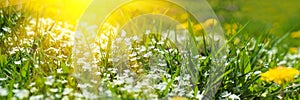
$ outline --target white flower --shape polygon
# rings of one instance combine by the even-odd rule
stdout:
[[[28,99],[31,100],[43,100],[44,99],[44,95],[35,95],[37,96],[32,96]]]
[[[29,91],[24,89],[25,90],[19,90],[17,89],[12,91],[16,94],[14,95],[20,99],[24,99],[28,97],[29,95]]]
[[[127,77],[129,78],[125,78],[125,82],[129,84],[132,84],[134,81],[135,80],[131,77]]]
[[[33,93],[37,92],[39,90],[35,87],[34,87],[30,89],[30,92]]]
[[[35,64],[34,66],[35,68],[39,68],[39,65]]]
[[[6,81],[8,79],[6,78],[0,78],[0,81]]]
[[[137,41],[138,39],[138,37],[137,36],[133,36],[132,39],[132,40]]]
[[[51,92],[55,93],[58,92],[58,89],[54,88],[51,88],[50,91]]]
[[[53,84],[55,80],[53,76],[48,76],[45,83],[47,85],[52,85]]]
[[[76,92],[75,91],[74,96],[80,98],[85,97],[80,93]]]
[[[198,100],[202,100],[204,96],[203,93],[205,92],[203,92],[200,94],[199,90],[196,97]]]
[[[232,100],[237,100],[235,99],[240,100],[239,96],[235,95],[236,94],[232,94],[227,98],[230,98]]]
[[[62,68],[58,68],[60,69],[57,69],[57,73],[61,74],[62,72],[63,74]]]
[[[29,87],[31,87],[35,85],[37,83],[34,82],[30,84]]]
[[[88,84],[79,84],[76,86],[82,89],[85,89],[89,87],[94,87],[92,85]]]
[[[21,63],[21,61],[14,61],[14,62],[16,65],[20,65]]]
[[[164,82],[159,84],[154,86],[155,89],[159,89],[160,91],[164,91],[167,86],[167,83]]]
[[[2,29],[6,32],[11,33],[11,29],[8,27],[3,27]]]
[[[256,75],[261,74],[261,71],[256,71],[252,74]]]
[[[61,98],[62,95],[60,94],[55,94],[56,99],[57,98]]]
[[[159,62],[158,66],[164,67],[168,65],[165,63],[160,63]]]
[[[65,96],[61,99],[64,100],[69,100],[69,97],[67,96]]]
[[[232,94],[227,91],[226,91],[221,94],[222,96],[223,97],[228,98],[232,100],[237,100],[235,99],[240,100],[239,96],[238,96],[234,94]]]
[[[74,90],[71,88],[65,88],[62,94],[65,95],[69,94]]]
[[[18,88],[19,84],[17,82],[15,85],[14,83],[14,88]]]
[[[64,84],[68,82],[67,80],[64,80],[60,81],[62,84]]]
[[[120,85],[124,83],[124,80],[120,79],[122,80],[113,80],[113,83],[116,85]]]
[[[8,90],[4,88],[0,88],[0,97],[3,96],[7,96],[8,94]]]

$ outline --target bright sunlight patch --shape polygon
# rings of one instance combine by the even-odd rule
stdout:
[[[212,99],[219,85],[220,77],[223,73],[224,69],[225,40],[223,36],[223,32],[219,22],[213,11],[205,0],[169,0],[171,1],[163,0],[94,0],[84,13],[79,21],[75,36],[75,42],[73,50],[74,56],[73,64],[75,69],[73,74],[78,80],[80,84],[86,84],[81,89],[92,98],[108,98],[115,97],[107,95],[107,91],[118,91],[119,94],[128,93],[125,98],[141,98],[153,99],[158,97],[162,98],[169,96],[191,97],[186,94],[195,94],[195,98],[200,99],[205,98]],[[208,79],[204,91],[199,91],[199,79],[201,71],[201,64],[200,59],[213,62],[210,66],[210,72],[206,72]],[[110,85],[104,84],[110,76],[118,78]],[[183,93],[176,90],[193,91],[192,93]],[[162,94],[154,94],[159,90]],[[175,87],[170,84],[178,84]],[[117,97],[120,95],[114,95]]]

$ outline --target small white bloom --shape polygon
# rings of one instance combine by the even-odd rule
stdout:
[[[0,88],[0,97],[3,96],[7,96],[8,94],[8,90],[4,88]]]
[[[57,98],[61,98],[62,95],[58,94],[55,94],[56,99]]]
[[[205,92],[203,92],[200,94],[199,90],[196,97],[198,100],[202,100],[204,96],[203,93]]]
[[[37,96],[32,96],[28,99],[31,100],[43,100],[44,99],[44,95],[35,95]]]
[[[85,89],[89,87],[94,87],[92,85],[88,84],[79,84],[76,86],[82,89]]]
[[[51,92],[55,93],[58,92],[58,89],[54,88],[51,88],[50,91]]]
[[[24,99],[28,97],[30,92],[29,91],[24,89],[25,90],[16,90],[18,89],[12,91],[16,94],[14,95],[20,99]]]
[[[21,63],[21,61],[14,61],[14,62],[16,65],[20,65]]]
[[[6,78],[0,78],[0,81],[6,81],[8,79]]]
[[[138,39],[138,37],[137,36],[133,36],[132,39],[132,40],[137,41]]]
[[[62,84],[64,84],[68,82],[67,80],[64,80],[60,81]]]
[[[236,94],[232,94],[227,98],[230,98],[232,100],[240,100],[239,96],[235,95]]]
[[[32,87],[30,90],[31,93],[34,93],[38,91],[39,90],[35,87]]]
[[[14,88],[18,88],[19,84],[17,82],[15,85],[14,83]]]
[[[68,95],[68,94],[72,93],[73,89],[71,88],[65,88],[62,94],[64,95]]]
[[[124,80],[113,80],[113,83],[116,85],[120,85],[124,83]]]
[[[2,29],[6,32],[11,33],[11,28],[7,27],[3,27]]]
[[[80,93],[76,92],[75,91],[74,96],[80,98],[85,97]]]
[[[37,64],[34,65],[35,68],[39,68],[39,65]]]
[[[65,96],[61,99],[64,100],[69,100],[69,97],[67,96]]]
[[[51,85],[55,82],[55,80],[53,76],[48,76],[46,80],[45,84],[50,86]]]
[[[159,63],[158,65],[163,67],[168,65],[164,63]]]
[[[57,69],[57,73],[61,74],[62,72],[63,74],[62,68],[58,68],[60,69]]]
[[[256,75],[261,74],[261,71],[256,71],[252,74]]]

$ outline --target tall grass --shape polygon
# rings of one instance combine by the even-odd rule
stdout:
[[[102,79],[88,80],[90,83],[80,83],[72,73],[74,70],[72,64],[72,44],[74,27],[64,22],[58,22],[50,19],[32,16],[26,12],[18,10],[13,7],[0,8],[0,66],[0,97],[4,99],[34,99],[73,99],[77,98],[82,99],[92,98],[95,94],[90,94],[84,89],[91,88],[98,90],[105,99],[142,99],[146,98],[151,99],[171,99],[172,97],[181,96],[190,99],[201,99],[205,95],[206,85],[219,85],[220,87],[216,89],[216,94],[213,99],[228,99],[232,98],[251,99],[278,99],[281,93],[281,87],[274,83],[262,81],[259,74],[271,68],[281,65],[299,69],[300,61],[299,55],[288,51],[290,44],[280,43],[288,36],[290,32],[288,32],[280,38],[275,37],[266,30],[259,30],[261,35],[255,38],[248,35],[246,30],[247,24],[241,25],[236,29],[234,33],[226,35],[227,41],[226,53],[223,58],[225,61],[225,71],[214,80],[209,80],[212,74],[211,66],[215,63],[212,55],[210,55],[209,39],[203,35],[201,41],[196,41],[205,45],[197,47],[199,51],[197,56],[193,57],[198,61],[196,67],[199,71],[192,74],[198,74],[197,79],[193,80],[191,73],[188,74],[182,73],[185,68],[183,60],[186,56],[174,45],[174,41],[166,39],[158,32],[153,32],[143,36],[140,41],[135,41],[131,38],[131,48],[127,51],[129,61],[124,69],[116,68],[119,61],[113,55],[114,51],[107,49],[113,47],[112,36],[108,35],[102,37],[107,37],[108,41],[107,46],[103,46],[103,42],[95,43],[94,47],[97,69],[94,73],[87,73]],[[289,83],[286,89],[284,89],[285,99],[300,99],[299,94],[299,90],[300,78],[296,78],[293,82]],[[189,31],[194,32],[190,24]],[[195,41],[198,36],[191,36]],[[97,88],[94,84],[100,85]],[[124,42],[126,38],[121,38]],[[212,81],[213,84],[208,83]]]

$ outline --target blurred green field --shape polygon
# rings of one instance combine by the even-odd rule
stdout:
[[[278,0],[208,0],[208,1],[212,6],[222,23],[232,23],[236,22],[242,24],[249,22],[249,24],[245,29],[244,31],[250,35],[258,36],[258,35],[263,33],[262,31],[272,30],[272,34],[274,34],[274,36],[279,37],[288,32],[300,31],[300,4],[298,0],[284,0],[286,1]],[[284,41],[293,46],[300,46],[299,38],[293,39],[291,37],[287,39]]]

